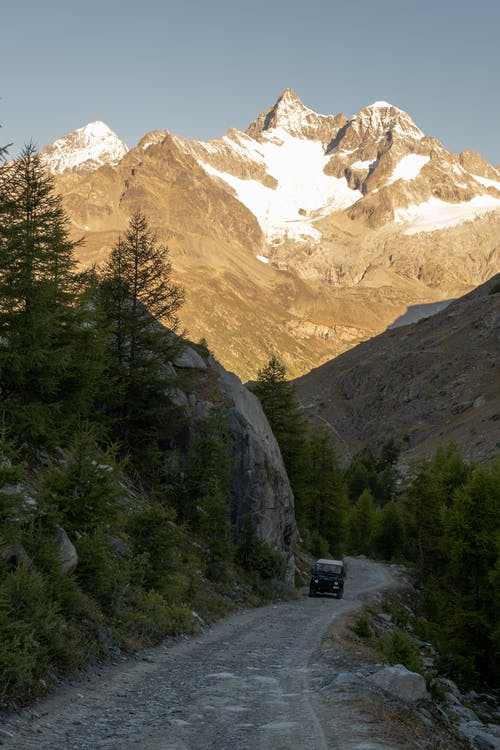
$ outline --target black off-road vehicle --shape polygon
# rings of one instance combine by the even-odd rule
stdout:
[[[310,581],[309,596],[312,597],[319,593],[335,594],[337,599],[342,598],[344,589],[345,567],[344,562],[339,560],[325,559],[318,559],[312,569],[312,573]]]

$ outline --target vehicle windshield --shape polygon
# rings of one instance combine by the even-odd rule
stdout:
[[[342,572],[342,567],[341,565],[322,563],[318,563],[316,566],[316,572],[324,574],[340,575]]]

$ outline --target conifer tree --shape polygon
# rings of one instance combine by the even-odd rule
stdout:
[[[184,289],[171,281],[172,268],[167,248],[157,242],[156,235],[149,229],[145,215],[137,211],[130,219],[129,226],[124,238],[120,238],[112,251],[104,272],[104,278],[110,287],[109,302],[111,314],[114,314],[114,331],[117,358],[120,365],[131,373],[137,365],[145,345],[145,338],[151,337],[151,318],[166,325],[173,332],[177,331],[179,326],[178,311],[184,301]]]
[[[500,564],[500,462],[496,461],[491,470],[481,467],[476,468],[468,482],[454,491],[452,503],[445,513],[444,526],[445,533],[443,543],[446,556],[446,567],[443,572],[446,588],[447,615],[445,625],[448,637],[447,651],[459,660],[463,672],[469,677],[488,676],[493,682],[498,680],[500,673],[500,649],[495,634],[495,619],[498,612],[498,591],[493,587],[494,574]]]
[[[8,150],[8,148],[12,145],[11,143],[4,146],[0,146],[0,165],[4,162],[7,156]]]
[[[376,540],[376,547],[379,554],[386,560],[390,560],[407,555],[405,548],[405,533],[404,518],[402,509],[396,501],[393,500],[382,507],[380,518],[380,526]]]
[[[347,490],[342,469],[339,462],[331,435],[326,430],[322,429],[310,435],[307,456],[307,466],[303,492],[304,501],[299,509],[298,519],[299,529],[308,528],[316,538],[321,537],[326,543],[331,553],[341,555],[346,540],[348,507]]]
[[[224,577],[226,566],[233,553],[233,547],[230,541],[230,510],[228,504],[228,498],[231,481],[231,461],[229,455],[228,415],[220,408],[212,407],[200,426],[194,439],[185,475],[184,487],[178,498],[180,516],[189,523],[190,527],[204,538],[209,551],[207,570],[209,576],[215,579]]]
[[[83,335],[83,327],[79,327],[75,313],[79,293],[73,253],[76,244],[69,239],[68,220],[63,210],[60,196],[55,193],[53,180],[44,167],[33,144],[27,144],[18,159],[3,166],[0,171],[0,363],[2,389],[2,408],[7,421],[24,437],[48,439],[54,414],[60,413],[64,403],[79,389],[84,379],[83,373],[77,374],[75,351],[78,329]],[[81,360],[77,368],[85,368]]]
[[[259,398],[274,435],[277,439],[290,480],[295,493],[304,474],[305,445],[306,441],[306,424],[300,410],[294,385],[286,380],[286,367],[274,354],[266,366],[258,372],[257,382],[252,385],[252,390]]]
[[[453,492],[467,481],[470,474],[470,469],[454,445],[439,448],[431,459],[422,460],[405,490],[405,500],[413,527],[409,532],[417,547],[413,554],[418,564],[420,575],[431,578],[436,571],[442,569],[444,556],[443,545],[444,528],[443,521],[445,510],[451,503]]]
[[[111,413],[117,435],[127,447],[136,453],[144,448],[153,450],[158,440],[168,432],[168,425],[173,418],[168,393],[172,378],[167,365],[183,347],[181,337],[173,335],[179,328],[178,311],[184,301],[184,290],[170,279],[172,269],[167,248],[159,243],[142,213],[138,212],[132,216],[126,235],[118,240],[104,269],[100,298],[105,322],[110,332],[110,379],[111,389],[108,393],[108,409]],[[159,324],[164,322],[169,332]]]
[[[373,542],[378,530],[379,512],[376,506],[372,495],[369,490],[365,489],[356,502],[351,508],[349,518],[349,528],[350,548],[353,553],[357,553],[370,554],[373,550]]]

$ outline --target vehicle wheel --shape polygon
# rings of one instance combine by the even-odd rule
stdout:
[[[341,591],[337,592],[337,596],[336,594],[337,599],[341,599],[343,596],[343,591]]]
[[[309,591],[309,597],[315,597],[316,593],[313,589],[310,588]]]

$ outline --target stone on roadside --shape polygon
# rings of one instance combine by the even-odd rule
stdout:
[[[382,689],[399,698],[408,702],[416,702],[428,697],[424,678],[418,673],[412,672],[402,665],[398,664],[393,666],[385,666],[370,676],[370,680]]]

